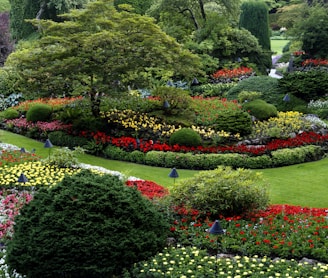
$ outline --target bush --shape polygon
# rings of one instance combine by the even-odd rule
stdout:
[[[20,274],[25,275],[29,278],[50,277],[121,277],[122,269],[131,267],[135,263],[148,258],[164,248],[167,237],[168,225],[160,212],[156,210],[150,201],[143,197],[139,191],[131,187],[127,187],[118,177],[114,176],[93,174],[87,170],[82,170],[79,174],[65,178],[56,186],[52,188],[39,190],[32,201],[21,209],[20,214],[15,220],[15,230],[13,238],[8,245],[7,254],[7,262],[11,269],[16,269]]]
[[[243,109],[260,121],[265,120],[266,120],[272,117],[276,117],[278,112],[275,106],[266,102],[263,100],[259,99],[255,99],[255,100],[248,102],[243,103]]]
[[[14,119],[19,117],[19,112],[16,110],[12,108],[10,108],[6,109],[7,110],[1,112],[0,114],[0,118],[3,119]]]
[[[238,109],[239,110],[227,110],[223,112],[225,113],[220,113],[216,124],[213,125],[213,128],[217,131],[222,131],[229,132],[233,134],[237,134],[238,133],[242,136],[249,135],[252,131],[252,121],[250,116],[248,113]]]
[[[173,87],[169,87],[165,86],[167,87],[159,87],[154,90],[153,95],[159,97],[163,105],[166,100],[170,106],[166,108],[163,108],[166,115],[178,115],[184,112],[189,109],[192,100],[187,91],[185,90]]]
[[[62,131],[52,131],[54,132],[50,132],[48,135],[49,140],[55,145],[58,146],[64,146],[69,148],[72,149],[75,147],[81,147],[87,144],[88,143],[88,139],[86,138],[75,136],[69,135]]]
[[[78,162],[77,155],[81,154],[84,152],[82,148],[76,148],[73,150],[68,149],[70,148],[65,147],[64,148],[56,149],[54,151],[49,157],[44,160],[44,163],[49,165],[56,166],[60,168],[70,168],[78,165]]]
[[[128,159],[129,153],[124,150],[120,148],[115,146],[109,145],[103,150],[104,156],[110,159],[116,160],[120,160],[124,161]]]
[[[27,111],[26,116],[27,121],[35,122],[40,121],[45,121],[43,122],[49,121],[52,113],[52,107],[48,105],[44,104],[35,104]]]
[[[240,103],[249,102],[247,101],[252,101],[261,97],[262,93],[258,92],[243,91],[238,94],[238,100]]]
[[[223,83],[211,84],[210,83],[206,84],[197,86],[191,88],[192,95],[201,95],[204,97],[213,97],[217,96],[222,97],[234,86],[235,86],[235,83]]]
[[[170,137],[169,142],[170,145],[173,145],[177,144],[183,146],[192,147],[192,146],[196,147],[201,145],[202,141],[200,134],[190,128],[183,128],[179,130],[174,132]]]
[[[310,102],[312,100],[316,100],[328,94],[328,86],[327,88],[328,80],[328,71],[320,70],[311,70],[307,71],[301,72],[300,71],[288,73],[284,75],[284,77],[279,80],[279,87],[282,92],[291,94],[298,98],[302,99],[306,102]]]
[[[258,92],[262,93],[261,98],[270,103],[275,105],[277,99],[279,99],[281,94],[278,88],[278,79],[267,76],[254,76],[241,81],[235,86],[228,91],[227,98],[231,100],[234,99],[238,99],[238,94],[243,91]]]
[[[140,164],[144,164],[145,158],[145,153],[142,152],[138,150],[135,150],[128,154],[128,160],[132,162]]]
[[[205,212],[210,212],[214,215],[220,215],[229,216],[240,215],[258,209],[264,209],[269,203],[267,188],[260,174],[250,170],[240,169],[234,170],[230,167],[219,166],[217,169],[209,171],[202,171],[193,177],[179,181],[170,191],[170,196],[167,197],[173,205],[183,205]]]
[[[322,158],[323,154],[323,149],[319,146],[310,145],[308,146],[300,147],[289,149],[288,148],[276,150],[271,153],[272,157],[273,167],[277,167],[296,164],[312,161],[314,161]]]

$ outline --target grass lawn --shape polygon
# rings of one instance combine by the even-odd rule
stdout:
[[[272,204],[286,204],[322,208],[328,208],[328,187],[326,183],[328,163],[328,158],[319,161],[277,168],[260,170],[270,186],[270,198]],[[79,162],[100,166],[112,170],[119,171],[128,176],[133,176],[152,181],[169,188],[180,179],[191,177],[199,171],[177,169],[180,177],[174,181],[174,179],[167,177],[171,169],[166,168],[154,167],[143,165],[106,159],[84,154],[79,157]],[[0,141],[18,146],[23,147],[27,150],[36,149],[36,153],[42,157],[47,157],[50,151],[42,146],[45,144],[20,135],[0,130]]]
[[[289,41],[290,40],[271,40],[271,49],[275,56],[276,55],[282,54],[282,51],[284,47]]]

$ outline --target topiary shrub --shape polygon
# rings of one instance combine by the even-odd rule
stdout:
[[[255,100],[248,102],[243,103],[243,109],[260,121],[265,120],[266,120],[272,117],[276,117],[278,112],[275,106],[266,102],[263,100],[259,99],[255,99]]]
[[[14,235],[7,248],[7,262],[10,268],[29,278],[88,277],[121,277],[122,269],[131,267],[134,263],[146,259],[160,251],[166,244],[168,225],[163,216],[148,199],[144,198],[139,191],[132,187],[125,186],[123,182],[116,176],[94,174],[88,170],[84,170],[73,176],[67,176],[56,186],[48,189],[44,188],[39,190],[32,201],[21,209],[20,214],[16,219]]]
[[[52,112],[52,110],[51,106],[44,104],[35,104],[27,111],[26,116],[27,121],[35,122],[40,121],[44,121],[44,122],[49,120],[51,116]]]
[[[170,191],[169,202],[175,205],[182,205],[205,212],[210,212],[214,215],[235,216],[259,209],[264,209],[269,203],[267,187],[260,174],[250,170],[239,168],[234,170],[230,167],[219,166],[216,170],[202,171],[193,177],[179,181]]]
[[[10,119],[14,119],[19,117],[19,112],[16,110],[12,108],[9,108],[4,111],[3,110],[0,114],[0,118],[3,119],[5,119],[9,120]]]
[[[238,109],[239,110],[227,110],[223,112],[225,113],[220,113],[216,124],[212,126],[215,130],[220,131],[222,130],[226,132],[231,132],[229,133],[235,134],[239,133],[242,136],[249,135],[252,131],[252,122],[251,117],[248,113]]]
[[[196,147],[201,145],[202,141],[200,134],[190,128],[183,128],[177,131],[172,134],[169,140],[169,144],[172,145],[179,144],[177,145],[192,147],[192,146]]]

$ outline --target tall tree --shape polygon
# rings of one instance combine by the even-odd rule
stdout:
[[[59,19],[58,15],[68,12],[71,9],[80,8],[84,7],[85,4],[89,2],[89,0],[9,0],[11,7],[10,11],[11,33],[13,38],[17,40],[24,38],[35,32],[35,29],[31,23],[27,23],[25,19],[31,19],[35,18],[40,19],[50,19],[56,21],[60,20]]]
[[[240,27],[244,28],[250,31],[254,36],[258,38],[259,42],[263,49],[267,50],[271,49],[270,43],[269,24],[268,13],[268,9],[265,3],[260,1],[246,1],[241,6],[242,11],[240,17]]]
[[[100,94],[111,92],[118,83],[122,86],[141,87],[148,86],[154,78],[166,80],[173,77],[190,79],[201,72],[199,68],[200,60],[197,56],[184,49],[177,42],[162,31],[152,18],[124,11],[119,12],[115,9],[112,1],[104,0],[90,2],[85,9],[75,10],[63,16],[64,22],[57,22],[46,20],[32,22],[41,26],[42,37],[28,47],[14,52],[8,59],[8,65],[15,67],[22,77],[22,81],[27,92],[34,91],[40,95],[88,94],[93,102],[93,113],[95,117],[99,111]]]

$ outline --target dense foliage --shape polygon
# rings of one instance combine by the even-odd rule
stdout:
[[[180,181],[172,188],[168,197],[170,202],[176,206],[184,206],[195,209],[204,213],[209,212],[215,215],[220,215],[229,216],[238,215],[260,209],[264,209],[269,203],[268,190],[266,185],[258,173],[248,170],[240,169],[234,170],[229,167],[220,167],[211,171],[202,171],[191,178]]]
[[[167,226],[162,215],[134,188],[126,187],[118,177],[95,175],[88,171],[83,171],[79,174],[66,178],[56,186],[49,189],[39,190],[33,200],[21,210],[21,214],[17,217],[14,235],[8,246],[7,258],[9,266],[28,277],[60,277],[65,274],[74,277],[100,277],[107,275],[120,274],[124,267],[128,267],[141,259],[145,259],[162,249],[165,243]]]

